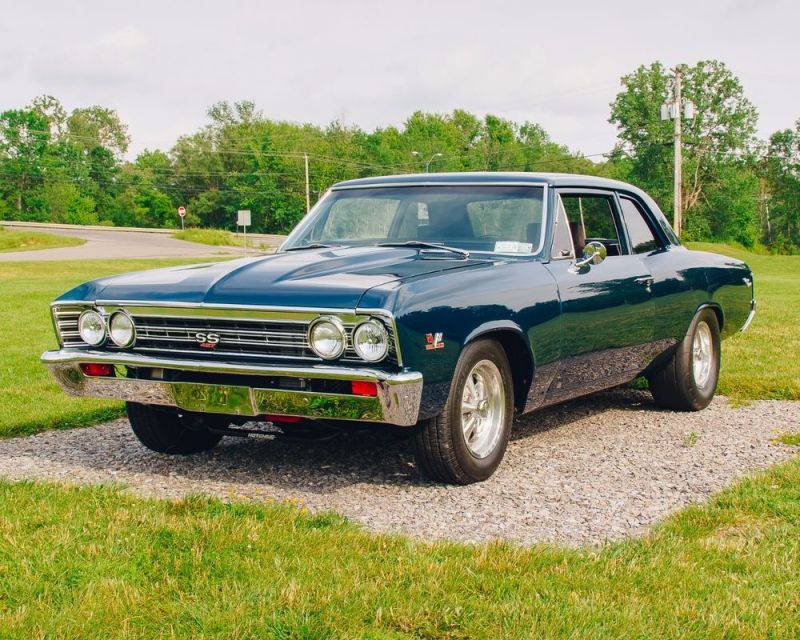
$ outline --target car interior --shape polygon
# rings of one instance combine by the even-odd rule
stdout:
[[[570,231],[576,255],[581,255],[586,244],[593,241],[602,243],[606,248],[608,256],[618,256],[623,254],[614,209],[613,200],[611,196],[599,194],[582,194],[562,193],[561,197],[569,222]]]

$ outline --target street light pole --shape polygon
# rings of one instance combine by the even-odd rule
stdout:
[[[434,159],[444,156],[442,153],[434,153],[425,163],[425,173],[428,173],[430,165]],[[411,155],[417,157],[423,157],[420,153],[416,151],[411,151]]]
[[[304,152],[305,181],[305,188],[306,206],[307,214],[310,209],[310,194],[309,171],[309,161],[308,154]]]

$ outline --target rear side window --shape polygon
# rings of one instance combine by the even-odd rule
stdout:
[[[636,202],[626,197],[620,197],[621,206],[624,222],[627,228],[632,253],[638,254],[651,252],[659,248],[659,244],[650,226],[647,221],[644,213]]]

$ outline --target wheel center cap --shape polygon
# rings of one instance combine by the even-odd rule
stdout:
[[[484,399],[484,400],[479,401],[477,408],[479,412],[484,413],[487,411],[488,407],[488,400]]]

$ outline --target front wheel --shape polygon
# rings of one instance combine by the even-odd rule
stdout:
[[[687,334],[677,347],[672,357],[664,367],[649,376],[649,385],[656,405],[665,408],[684,411],[698,411],[708,406],[714,396],[719,376],[720,360],[720,333],[718,320],[714,311],[707,308],[701,310],[694,318]]]
[[[176,410],[128,402],[126,406],[130,424],[135,435],[144,446],[156,452],[170,454],[193,454],[211,449],[221,440],[222,435],[208,430],[209,424],[214,423],[212,419],[201,414],[181,415]]]
[[[484,480],[491,476],[502,460],[507,446],[513,417],[514,400],[513,396],[512,373],[504,351],[498,343],[490,340],[481,340],[466,347],[457,365],[449,396],[442,414],[419,425],[415,434],[414,445],[417,463],[423,472],[433,479],[454,484],[467,484]]]

